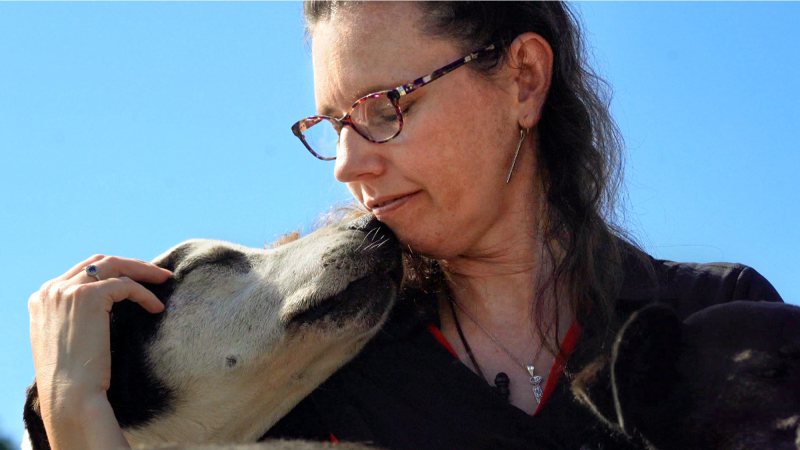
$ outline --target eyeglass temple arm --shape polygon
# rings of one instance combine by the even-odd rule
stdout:
[[[396,100],[403,96],[408,94],[445,75],[463,65],[477,58],[486,52],[494,50],[495,43],[483,49],[475,52],[449,64],[435,71],[428,75],[419,78],[407,84],[390,91],[388,95]]]

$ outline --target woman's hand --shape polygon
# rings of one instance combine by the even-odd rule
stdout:
[[[32,348],[42,417],[53,449],[84,449],[128,447],[105,396],[110,384],[110,343],[109,316],[113,303],[126,299],[137,302],[150,313],[163,312],[164,306],[154,294],[135,281],[162,283],[172,275],[169,271],[139,260],[96,255],[77,265],[61,276],[44,284],[41,289],[30,297],[29,304]],[[100,282],[83,269],[91,263],[96,267]]]

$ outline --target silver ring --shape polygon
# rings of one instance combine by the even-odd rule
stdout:
[[[101,281],[101,280],[98,273],[97,267],[93,264],[92,264],[85,267],[84,268],[84,272],[89,276],[95,277],[97,281]]]

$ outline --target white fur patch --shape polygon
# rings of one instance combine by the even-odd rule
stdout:
[[[798,423],[800,423],[800,415],[795,415],[784,419],[778,420],[775,425],[775,428],[782,430],[790,429],[798,426]]]
[[[753,354],[752,350],[748,349],[749,350],[745,350],[738,353],[733,357],[733,361],[738,363],[746,361],[752,358]]]

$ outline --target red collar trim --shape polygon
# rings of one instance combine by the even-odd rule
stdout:
[[[574,349],[581,334],[582,330],[577,321],[574,319],[560,347],[561,349],[549,374],[548,381],[543,393],[542,399],[537,408],[534,414],[538,413],[546,403],[553,392],[564,371],[568,359]]]
[[[429,322],[426,324],[428,330],[433,337],[453,355],[457,359],[459,359],[455,351],[441,332],[439,328],[434,325],[436,324]]]

